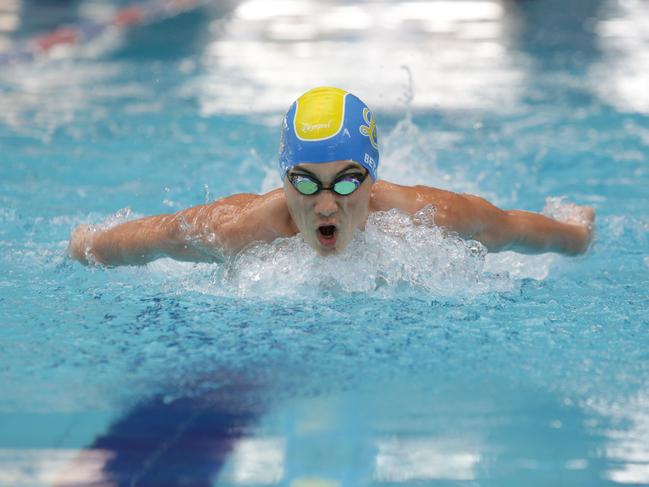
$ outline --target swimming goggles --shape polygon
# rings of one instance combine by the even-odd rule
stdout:
[[[287,177],[297,191],[303,195],[314,195],[323,190],[329,190],[340,196],[347,196],[357,190],[368,176],[368,171],[363,174],[344,174],[335,179],[330,187],[324,187],[319,180],[311,176],[304,174],[291,174]]]

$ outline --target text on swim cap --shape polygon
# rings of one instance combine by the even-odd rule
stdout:
[[[369,154],[365,153],[364,158],[364,163],[371,167],[372,172],[376,170],[376,165],[375,161]]]
[[[325,129],[329,129],[331,127],[332,121],[333,120],[329,120],[329,122],[325,123],[320,123],[314,124],[304,123],[304,121],[301,125],[301,131],[306,132],[313,132],[319,130]]]

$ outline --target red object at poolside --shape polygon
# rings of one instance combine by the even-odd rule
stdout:
[[[0,66],[8,65],[20,62],[28,62],[38,58],[60,45],[75,45],[88,43],[97,37],[103,32],[112,27],[119,29],[128,29],[135,26],[159,21],[193,9],[208,2],[208,0],[151,0],[139,4],[128,6],[119,10],[109,18],[103,21],[87,19],[72,26],[62,26],[49,33],[41,35],[21,44],[17,44],[14,48],[0,53]]]
[[[74,29],[67,27],[61,27],[53,32],[42,36],[35,39],[35,43],[42,51],[48,51],[57,45],[68,44],[75,44],[78,40],[78,34]]]
[[[133,6],[121,10],[115,15],[113,19],[112,24],[119,27],[125,27],[142,23],[144,16],[143,12],[138,6]]]

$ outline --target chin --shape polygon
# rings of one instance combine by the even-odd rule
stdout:
[[[328,249],[324,248],[317,247],[319,248],[315,248],[315,249],[319,256],[324,256],[334,255],[338,252],[334,249]]]
[[[348,242],[342,242],[338,241],[334,246],[329,247],[321,245],[318,241],[309,244],[314,248],[319,255],[324,256],[335,255],[341,253],[346,249]]]

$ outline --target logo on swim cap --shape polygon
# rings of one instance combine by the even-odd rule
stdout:
[[[319,87],[306,92],[291,105],[284,119],[280,144],[279,164],[280,174],[283,179],[290,168],[301,163],[323,163],[341,160],[352,160],[364,166],[369,172],[371,177],[376,181],[379,158],[377,130],[372,112],[359,98],[341,89],[332,87]]]
[[[373,115],[369,109],[370,108],[363,108],[363,118],[367,125],[362,125],[359,129],[361,134],[369,137],[371,145],[378,150],[378,145],[376,140],[377,136],[377,132]]]

